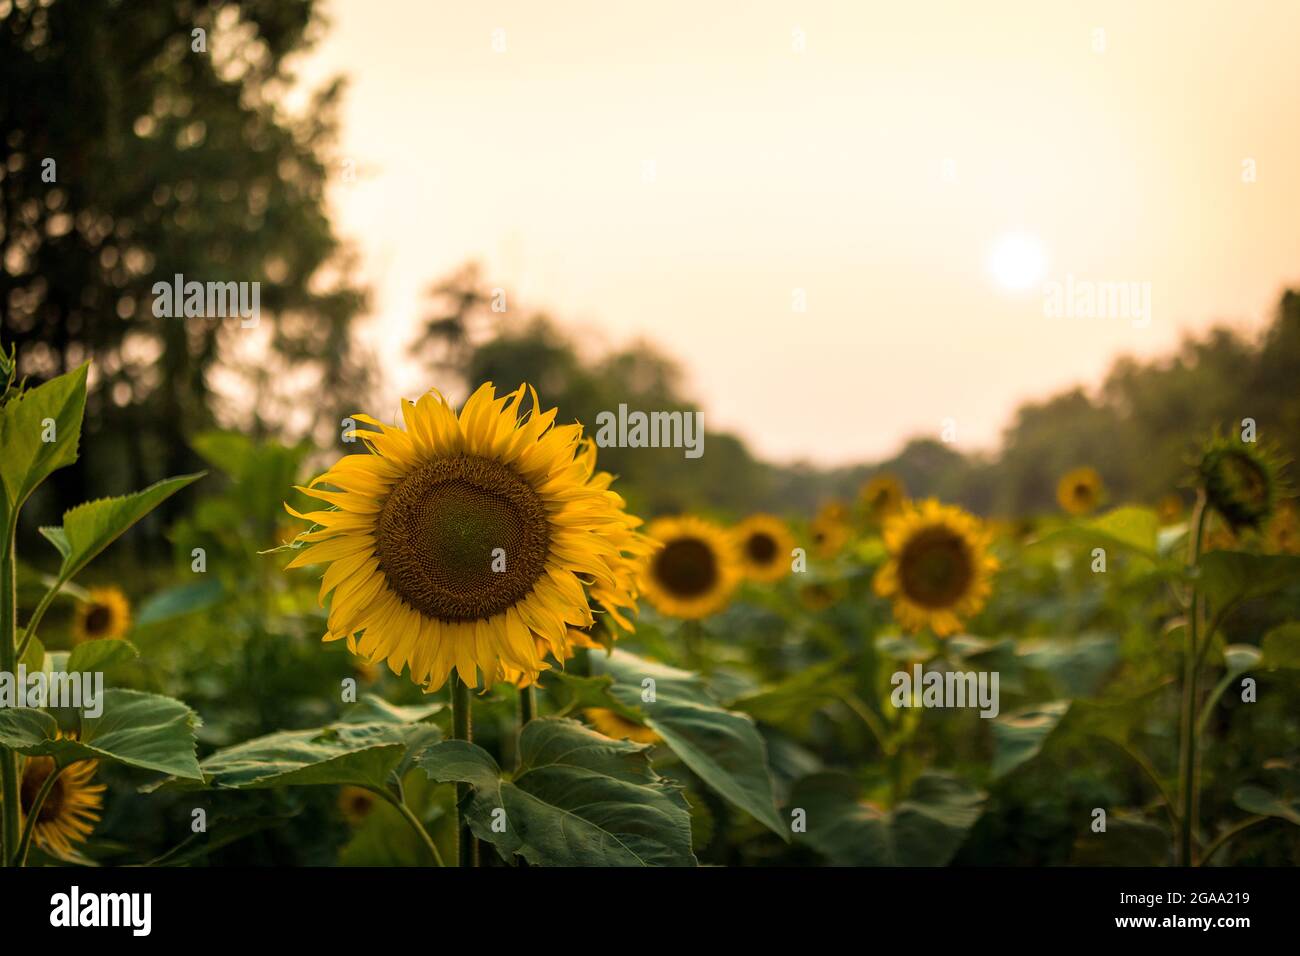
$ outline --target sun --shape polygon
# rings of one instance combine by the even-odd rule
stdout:
[[[1040,283],[1045,273],[1047,258],[1045,249],[1041,241],[1033,235],[1018,232],[1005,234],[998,238],[989,254],[988,267],[995,281],[1004,289],[1017,292],[1028,290]]]

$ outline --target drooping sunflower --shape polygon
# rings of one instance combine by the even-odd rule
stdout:
[[[96,761],[80,761],[65,768],[53,784],[37,814],[32,836],[32,843],[52,855],[64,858],[74,855],[73,845],[85,842],[100,819],[105,785],[92,783],[98,765]],[[19,793],[19,802],[23,824],[31,812],[41,788],[55,768],[54,758],[45,756],[27,757],[23,763]]]
[[[906,492],[902,481],[895,475],[888,473],[882,473],[871,478],[860,490],[859,499],[869,525],[879,526],[887,519],[901,510],[906,500]]]
[[[587,721],[598,731],[605,736],[616,740],[627,739],[637,743],[650,744],[658,743],[661,739],[656,732],[645,726],[622,716],[612,709],[602,708],[585,708],[582,712]]]
[[[740,565],[733,539],[724,529],[710,521],[694,516],[655,519],[646,529],[647,535],[662,546],[644,564],[641,585],[647,599],[662,613],[682,619],[699,619],[714,613],[726,606],[740,578]]]
[[[882,535],[890,558],[876,573],[873,586],[878,595],[892,600],[894,617],[905,630],[918,631],[927,627],[942,638],[960,630],[964,620],[981,610],[991,592],[991,576],[997,568],[997,560],[988,552],[988,537],[979,520],[961,509],[929,500],[909,505],[886,524]]]
[[[1068,514],[1079,516],[1085,515],[1096,509],[1103,499],[1104,487],[1100,474],[1093,468],[1085,466],[1073,469],[1062,476],[1057,487],[1057,501]]]
[[[128,631],[130,624],[130,604],[124,593],[116,587],[90,588],[87,599],[77,605],[73,625],[74,643],[80,643],[91,640],[120,638]]]
[[[353,785],[346,785],[340,788],[338,803],[341,814],[348,823],[355,827],[363,823],[373,810],[378,799],[375,793],[365,788]]]
[[[430,692],[441,687],[453,671],[468,685],[532,681],[548,666],[546,652],[561,660],[569,655],[570,626],[590,627],[598,612],[630,631],[631,625],[624,613],[635,606],[637,564],[652,549],[619,495],[610,490],[611,476],[595,472],[595,449],[578,424],[554,425],[557,409],[542,412],[535,391],[524,386],[499,399],[489,382],[475,391],[458,414],[436,391],[401,404],[405,428],[386,426],[363,414],[353,417],[377,430],[356,432],[372,453],[346,456],[300,491],[336,507],[296,516],[321,526],[297,537],[307,546],[287,567],[326,563],[319,599],[332,592],[325,640],[347,640],[350,650],[369,660],[386,662],[395,675],[407,669],[413,681]],[[521,415],[525,395],[531,395],[531,409]]]
[[[1216,436],[1207,443],[1197,467],[1199,477],[1205,491],[1209,505],[1223,517],[1234,531],[1261,528],[1273,514],[1279,494],[1286,492],[1282,487],[1282,463],[1276,451],[1256,444]]]
[[[795,546],[794,537],[785,523],[781,519],[769,514],[755,514],[742,521],[732,529],[738,555],[744,575],[752,580],[766,583],[780,580],[790,572],[791,553]]]

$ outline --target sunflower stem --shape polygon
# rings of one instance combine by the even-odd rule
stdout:
[[[478,865],[478,845],[465,819],[465,807],[470,797],[470,784],[463,782],[456,782],[456,801],[458,864],[462,867],[473,867]],[[472,742],[471,698],[468,686],[456,672],[452,677],[452,699],[453,739]]]
[[[1180,729],[1180,755],[1181,797],[1179,839],[1177,851],[1178,862],[1185,867],[1194,865],[1194,838],[1196,826],[1196,772],[1198,737],[1196,722],[1197,677],[1200,664],[1200,622],[1203,612],[1203,599],[1195,579],[1192,586],[1185,652]],[[1189,549],[1189,568],[1194,570],[1199,562],[1208,508],[1205,493],[1202,489],[1198,494],[1193,524],[1194,530]]]
[[[16,509],[11,507],[6,524],[0,557],[0,672],[17,675],[16,636],[16,562],[15,557]],[[12,858],[17,856],[19,840],[19,784],[16,752],[7,747],[0,747],[0,814],[0,866],[7,866]]]
[[[26,860],[42,808],[59,777],[67,767],[56,766],[44,780],[34,799],[26,820],[13,862],[15,867],[22,867],[26,866]]]
[[[383,789],[372,789],[375,793],[381,796],[397,810],[417,834],[429,851],[437,867],[446,866],[436,844],[427,830],[411,809],[407,806],[403,795],[393,793]]]

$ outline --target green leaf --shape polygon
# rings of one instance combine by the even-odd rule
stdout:
[[[1249,785],[1238,788],[1234,793],[1234,801],[1238,807],[1254,814],[1280,818],[1300,827],[1300,800],[1283,798],[1259,786]]]
[[[1292,622],[1274,628],[1266,633],[1261,643],[1263,665],[1270,670],[1280,668],[1295,669],[1300,668],[1300,623]]]
[[[344,720],[314,729],[277,732],[216,751],[200,763],[202,787],[224,789],[261,789],[284,786],[305,786],[350,784],[380,789],[388,786],[414,744],[422,747],[432,744],[440,734],[436,726],[417,722],[433,710],[422,708],[389,708],[370,702],[365,705],[369,720]],[[177,781],[164,781],[157,786],[188,787]],[[403,719],[408,715],[419,717],[411,721]]]
[[[41,528],[41,532],[57,547],[64,558],[59,576],[61,580],[70,579],[118,537],[175,492],[202,477],[204,472],[162,480],[137,493],[117,497],[100,499],[84,503],[65,512],[62,526]]]
[[[0,413],[0,446],[5,450],[0,459],[0,474],[9,508],[19,508],[38,485],[54,471],[76,461],[85,400],[88,365],[84,364],[74,370],[26,392],[20,398],[8,402]],[[52,425],[52,441],[43,440],[51,433],[48,425]]]
[[[474,834],[497,847],[507,859],[516,854],[535,865],[564,866],[694,866],[688,806],[680,790],[654,773],[646,756],[646,746],[625,741],[613,741],[568,718],[545,718],[528,722],[519,738],[520,767],[514,775],[505,776],[490,754],[473,744],[456,740],[442,742],[421,754],[416,761],[435,782],[467,782],[472,788],[463,810]]]
[[[1108,815],[1105,832],[1093,832],[1090,828],[1077,838],[1072,849],[1071,864],[1085,866],[1142,866],[1146,867],[1167,865],[1170,861],[1170,833],[1162,826],[1144,818],[1120,812]]]
[[[100,639],[81,643],[72,649],[63,668],[67,673],[88,672],[101,672],[114,665],[138,658],[138,649],[129,641],[117,639]]]
[[[1068,712],[1071,702],[1067,700],[1058,700],[1027,708],[996,718],[993,724],[994,752],[992,768],[993,776],[999,778],[1037,756],[1048,739]]]
[[[217,606],[226,598],[222,582],[214,576],[202,582],[177,586],[156,593],[143,603],[136,618],[136,627],[143,627]]]
[[[110,761],[190,779],[200,779],[195,753],[195,731],[200,720],[188,706],[172,698],[132,690],[114,689],[103,692],[101,716],[91,717],[82,711],[77,737],[57,738],[58,724],[49,712],[32,708],[0,708],[0,743],[30,756],[45,755],[54,757],[62,763],[85,759]]]
[[[1226,671],[1225,679],[1232,679],[1257,667],[1261,660],[1261,650],[1253,645],[1237,644],[1224,646],[1223,654]]]
[[[44,669],[45,650],[41,641],[37,638],[33,637],[30,641],[22,659],[19,663],[25,666],[27,673],[31,674]]]
[[[805,811],[806,832],[796,834],[796,839],[809,843],[833,864],[845,866],[942,866],[949,863],[982,813],[986,795],[953,776],[926,771],[916,781],[907,798],[888,811],[860,800],[858,782],[845,774],[826,772],[805,777],[796,783],[790,799],[790,809]]]
[[[1259,597],[1290,584],[1300,582],[1300,556],[1284,555],[1265,555],[1232,551],[1211,551],[1201,556],[1199,563],[1199,588],[1216,609],[1234,600],[1244,600]]]
[[[617,649],[608,657],[592,656],[593,673],[606,673],[615,679],[608,693],[625,707],[639,712],[645,724],[659,734],[665,743],[706,785],[788,841],[789,829],[778,816],[764,742],[750,716],[725,710],[708,694],[699,675],[647,661]],[[642,701],[644,680],[654,680],[654,702]]]
[[[772,725],[806,731],[810,718],[820,709],[852,693],[854,689],[854,673],[839,659],[804,668],[780,682],[734,700],[731,705],[734,709],[748,714],[756,720]]]
[[[1158,560],[1157,545],[1158,517],[1152,509],[1133,506],[1125,506],[1113,510],[1094,519],[1069,523],[1046,533],[1030,544],[1036,545],[1062,541],[1078,543],[1090,548],[1101,547],[1111,551],[1127,551],[1154,561]]]

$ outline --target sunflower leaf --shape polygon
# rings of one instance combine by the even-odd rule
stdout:
[[[1300,581],[1300,556],[1286,555],[1267,555],[1233,551],[1215,550],[1202,555],[1198,563],[1200,588],[1213,607],[1221,607],[1231,601],[1256,598]]]
[[[982,812],[986,794],[949,775],[929,771],[921,775],[906,798],[889,812],[859,800],[859,782],[844,774],[825,772],[807,776],[796,784],[789,803],[792,814],[803,811],[806,828],[796,838],[811,845],[836,866],[943,866],[951,861]]]
[[[175,492],[201,478],[205,473],[197,473],[166,479],[129,495],[99,499],[81,504],[65,512],[62,526],[41,528],[41,532],[61,553],[63,561],[59,574],[60,582],[70,579],[118,537]]]
[[[113,665],[138,658],[139,654],[137,648],[129,641],[117,639],[100,639],[81,643],[72,649],[63,668],[67,673],[90,672],[102,671]]]
[[[5,449],[0,461],[0,480],[3,484],[7,507],[19,508],[34,489],[54,471],[76,461],[85,402],[88,365],[84,364],[74,370],[55,378],[6,403],[0,413],[0,445]]]
[[[791,835],[777,813],[773,785],[764,742],[751,716],[726,710],[708,693],[699,675],[648,661],[616,649],[609,657],[592,656],[592,672],[609,674],[614,680],[608,694],[623,707],[638,711],[644,723],[660,735],[666,745],[708,786],[787,841]]]
[[[492,756],[474,744],[457,740],[445,741],[423,752],[416,761],[435,782],[467,782],[472,787],[463,810],[474,835],[498,848],[507,858],[517,854],[533,865],[572,866],[692,866],[697,863],[691,849],[690,812],[680,789],[654,773],[645,754],[647,746],[626,741],[613,741],[568,718],[547,718],[530,721],[521,733],[519,743],[520,768],[511,776],[504,775]]]
[[[133,690],[112,689],[102,695],[102,713],[95,718],[82,711],[76,737],[58,737],[59,726],[51,712],[33,708],[0,708],[0,743],[30,756],[52,756],[62,763],[89,759],[113,762],[196,780],[201,776],[195,754],[195,732],[200,720],[188,706],[172,698]]]
[[[992,770],[995,778],[1001,777],[1037,756],[1070,708],[1070,700],[1058,700],[1027,708],[999,717],[993,722],[994,752]]]
[[[440,736],[436,726],[420,722],[437,708],[388,708],[370,702],[366,705],[370,720],[345,719],[326,726],[304,730],[277,732],[216,751],[199,764],[198,786],[171,778],[145,789],[263,789],[283,786],[352,785],[385,789],[408,756],[408,749],[429,747]]]

